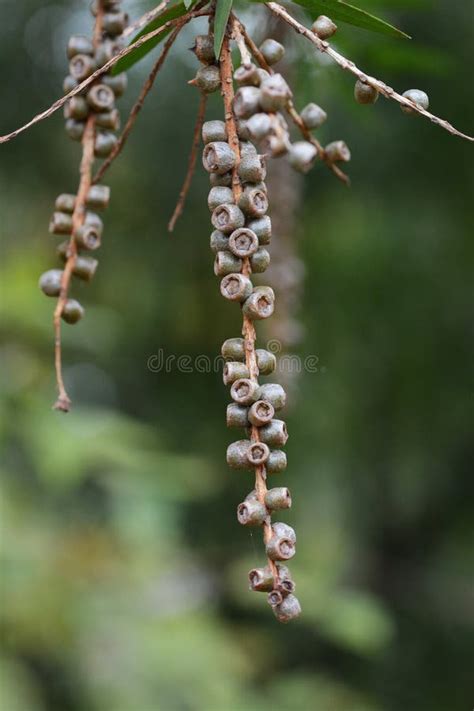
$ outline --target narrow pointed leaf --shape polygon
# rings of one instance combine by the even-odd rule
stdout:
[[[233,4],[233,0],[217,0],[215,16],[214,37],[214,50],[217,60],[220,56],[221,49],[229,17]]]

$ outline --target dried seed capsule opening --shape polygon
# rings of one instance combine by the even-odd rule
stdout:
[[[260,400],[252,405],[249,411],[248,416],[249,421],[255,426],[259,427],[271,421],[273,417],[275,412],[273,407],[271,403]]]
[[[294,542],[288,538],[275,535],[267,542],[266,550],[268,557],[272,560],[287,560],[292,558],[295,554],[296,550]]]
[[[258,385],[253,381],[249,379],[239,379],[232,384],[231,391],[231,397],[236,402],[243,405],[250,405],[255,401],[258,388]]]
[[[267,460],[270,452],[268,446],[260,442],[256,442],[249,446],[247,453],[248,462],[254,466],[259,466],[264,464]]]
[[[248,576],[250,589],[254,591],[263,592],[267,592],[273,590],[273,575],[269,566],[262,568],[256,568],[249,571]]]
[[[258,238],[254,232],[247,228],[240,228],[232,233],[229,238],[229,248],[233,254],[241,258],[248,257],[255,253],[257,250],[259,245]]]
[[[104,84],[95,84],[89,91],[87,95],[87,101],[93,110],[99,112],[106,112],[113,109],[115,101],[115,95],[112,89],[108,86]]]
[[[253,218],[256,218],[264,216],[268,209],[268,197],[264,191],[255,187],[246,187],[242,194],[239,203],[240,208],[248,215]]]
[[[245,218],[242,212],[238,206],[233,204],[223,204],[216,207],[212,214],[211,221],[214,227],[225,234],[229,234],[235,230],[244,226],[245,222]]]
[[[252,319],[264,319],[269,317],[273,314],[274,308],[274,298],[271,294],[263,292],[259,289],[256,289],[248,298],[245,302],[243,309],[245,315]]]
[[[295,592],[296,586],[292,580],[289,579],[281,580],[281,578],[278,584],[278,589],[284,597]]]
[[[269,604],[273,607],[282,603],[283,599],[283,597],[282,593],[278,590],[273,590],[268,594],[267,599]]]
[[[244,301],[250,294],[252,289],[252,285],[249,279],[241,274],[233,273],[224,277],[221,282],[220,289],[223,296],[228,299],[234,301]]]
[[[70,60],[69,67],[70,75],[77,81],[82,81],[92,74],[95,68],[93,59],[91,56],[84,54],[77,54]]]
[[[230,148],[229,144],[223,141],[214,141],[205,145],[203,152],[203,166],[208,172],[213,173],[223,174],[233,169],[236,162],[236,157],[234,151]]]
[[[101,229],[97,226],[90,224],[83,224],[75,231],[74,238],[78,246],[83,249],[90,250],[95,250],[99,248],[101,243]]]
[[[238,505],[237,513],[238,522],[242,525],[261,525],[264,521],[267,515],[267,511],[264,505],[263,505],[257,500],[248,500]]]

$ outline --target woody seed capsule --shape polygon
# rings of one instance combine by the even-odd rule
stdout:
[[[320,39],[325,40],[329,38],[334,35],[337,30],[337,25],[328,17],[324,15],[320,15],[313,24],[311,28],[314,34],[316,34]]]
[[[243,306],[243,313],[248,317],[254,320],[258,320],[268,318],[273,314],[274,308],[274,298],[268,293],[257,287],[253,292],[246,300]]]
[[[248,440],[240,440],[230,444],[227,449],[226,460],[229,467],[237,469],[249,469],[250,467],[247,458],[247,452],[251,442]]]
[[[73,270],[73,274],[80,279],[84,281],[90,282],[94,276],[98,266],[98,260],[88,257],[79,255],[76,258]]]
[[[95,157],[105,158],[111,153],[115,146],[117,142],[117,138],[113,133],[106,131],[101,131],[96,134],[94,150]]]
[[[87,102],[95,112],[108,112],[113,109],[115,100],[115,95],[112,89],[105,84],[95,84],[89,91],[87,95]]]
[[[264,521],[267,515],[267,511],[264,505],[257,500],[253,500],[240,503],[237,509],[237,514],[238,522],[242,525],[248,526],[261,525]]]
[[[63,81],[63,91],[65,95],[77,87],[78,83],[78,81],[72,77],[73,76],[67,75]]]
[[[270,66],[276,63],[282,59],[285,53],[285,49],[284,46],[275,40],[270,38],[269,38],[264,41],[260,47],[260,51],[263,55],[266,61]]]
[[[274,613],[278,621],[283,623],[287,623],[293,619],[297,618],[301,613],[301,607],[299,601],[293,594],[290,594],[285,597],[281,603],[273,608]]]
[[[272,128],[272,121],[270,116],[265,113],[256,113],[248,119],[247,124],[248,131],[251,137],[256,140],[260,140],[269,134]]]
[[[72,230],[72,219],[71,215],[63,212],[58,211],[53,213],[52,217],[49,224],[49,232],[53,234],[70,234]]]
[[[256,234],[251,230],[247,228],[239,228],[230,234],[228,246],[231,252],[236,256],[242,258],[248,257],[257,251],[259,243]]]
[[[257,363],[260,375],[268,375],[272,373],[275,369],[276,365],[276,358],[274,354],[264,349],[257,349],[256,351]]]
[[[83,120],[87,118],[89,112],[89,108],[87,102],[85,98],[81,96],[73,96],[67,103],[64,108],[64,115],[66,119],[71,118],[78,121]]]
[[[126,72],[113,76],[109,75],[104,75],[102,78],[102,83],[110,87],[114,93],[116,97],[122,96],[126,89],[128,84],[128,78]]]
[[[289,538],[274,534],[266,544],[266,552],[268,557],[272,560],[287,560],[291,558],[295,555],[295,543],[291,540]]]
[[[69,38],[67,49],[67,55],[68,59],[72,59],[76,54],[91,55],[91,57],[94,53],[94,48],[92,43],[88,37],[81,35],[74,35]]]
[[[270,451],[267,445],[261,442],[253,442],[249,447],[247,451],[247,458],[249,462],[252,466],[259,466],[263,465],[267,461]]]
[[[124,12],[118,12],[116,13],[108,13],[104,14],[102,24],[102,28],[104,32],[111,36],[121,35],[128,24],[128,14]]]
[[[262,217],[255,220],[250,221],[247,226],[250,229],[257,235],[260,244],[268,244],[271,240],[272,230],[270,217],[266,215]]]
[[[287,524],[282,522],[275,522],[272,526],[273,533],[278,536],[286,537],[294,543],[296,543],[296,534],[293,528]]]
[[[61,270],[53,269],[43,273],[39,280],[39,287],[43,292],[46,296],[55,297],[59,296],[63,271]]]
[[[286,453],[281,450],[272,450],[267,461],[266,465],[266,469],[268,474],[275,474],[285,470],[287,466],[287,460]]]
[[[246,427],[248,424],[248,417],[247,419],[248,408],[234,402],[227,405],[226,416],[226,421],[227,427]]]
[[[330,161],[335,162],[346,162],[350,161],[351,157],[350,151],[348,147],[344,141],[336,141],[329,144],[325,147],[325,152]]]
[[[239,176],[242,182],[257,183],[264,180],[267,174],[265,163],[261,156],[255,153],[247,153],[242,156],[238,171]]]
[[[265,248],[261,247],[251,256],[250,262],[251,264],[251,269],[253,273],[263,273],[268,267],[270,263],[270,254]]]
[[[256,568],[249,571],[248,576],[250,589],[254,591],[263,592],[267,592],[273,590],[273,575],[270,566],[267,565],[263,568]]]
[[[214,46],[213,38],[209,35],[198,35],[195,39],[195,44],[191,51],[193,51],[199,61],[205,64],[211,63],[215,61]]]
[[[304,107],[300,114],[306,128],[310,130],[320,128],[327,119],[327,113],[320,107],[314,103],[310,103]]]
[[[224,122],[219,120],[211,120],[204,123],[202,129],[202,139],[204,144],[215,142],[223,142],[227,141],[227,131],[226,126]]]
[[[221,175],[217,173],[209,173],[209,180],[212,187],[222,186],[225,187],[230,187],[232,184],[232,172],[228,172]]]
[[[221,141],[214,141],[206,145],[203,151],[203,157],[202,159],[204,168],[209,172],[223,174],[233,169],[236,162],[236,156],[234,152],[231,148],[228,143]]]
[[[61,318],[68,324],[75,324],[82,318],[84,314],[84,310],[80,303],[73,299],[68,299],[64,305],[63,310],[61,314]]]
[[[404,92],[403,95],[406,98],[410,100],[423,109],[428,110],[429,106],[429,97],[424,91],[416,89],[412,89]],[[401,109],[404,113],[409,114],[414,114],[416,113],[411,107],[407,106],[401,105]]]
[[[265,425],[273,419],[275,412],[273,406],[269,403],[262,400],[257,400],[250,408],[248,412],[248,419],[250,423],[258,427]]]
[[[81,141],[84,133],[85,127],[85,123],[81,121],[77,121],[73,119],[68,119],[65,124],[65,130],[68,135],[72,140]]]
[[[241,86],[259,86],[260,82],[260,76],[257,68],[253,63],[248,66],[242,65],[238,67],[234,73],[234,80]]]
[[[272,510],[286,509],[291,508],[292,502],[291,495],[289,489],[285,487],[276,487],[278,488],[273,488],[267,491],[265,495],[265,503],[268,508]]]
[[[244,141],[248,141],[250,139],[250,135],[248,130],[247,121],[243,119],[238,119],[236,122],[237,133],[240,140]]]
[[[245,222],[245,218],[244,215],[239,207],[233,204],[224,204],[217,207],[213,212],[211,217],[211,221],[214,227],[225,234],[230,234],[235,230],[244,226]]]
[[[257,112],[259,108],[260,99],[261,95],[259,87],[249,86],[243,86],[237,90],[234,99],[233,106],[235,114],[237,118],[247,118]]]
[[[273,590],[268,594],[267,599],[270,605],[273,607],[282,603],[283,601],[283,597],[282,593],[278,590]]]
[[[201,67],[200,67],[196,74],[195,78],[191,83],[195,84],[200,90],[206,94],[214,93],[221,85],[219,68],[214,65],[206,65]]]
[[[93,210],[99,209],[105,209],[108,207],[110,200],[110,187],[103,185],[93,185],[89,190],[87,197],[87,207]]]
[[[289,153],[289,161],[292,167],[299,172],[306,173],[312,168],[317,157],[317,149],[313,144],[307,141],[299,141],[292,144]]]
[[[214,263],[214,274],[217,276],[224,276],[229,275],[235,272],[240,272],[242,269],[242,260],[228,251],[219,251],[216,255]]]
[[[74,237],[77,244],[80,248],[88,250],[95,250],[100,247],[101,241],[101,230],[94,225],[82,224],[76,231]]]
[[[248,277],[238,273],[231,273],[224,277],[221,282],[220,289],[222,295],[229,300],[243,302],[249,296],[252,290],[252,284],[248,278]]]
[[[288,434],[285,422],[274,418],[272,421],[260,429],[260,435],[261,441],[271,446],[284,446],[288,439]]]
[[[216,186],[212,187],[208,195],[208,208],[212,211],[218,206],[226,203],[230,204],[234,202],[234,198],[232,189],[228,187]]]
[[[229,359],[243,361],[245,358],[245,346],[243,338],[232,338],[226,340],[222,345],[221,352],[222,356]]]
[[[254,187],[247,186],[242,193],[239,202],[239,206],[247,216],[248,215],[252,218],[262,217],[268,211],[268,198],[264,191]]]
[[[223,381],[225,385],[230,385],[237,380],[241,378],[249,378],[249,372],[247,367],[244,362],[236,361],[231,361],[224,364],[223,375]]]
[[[55,205],[55,209],[60,212],[64,212],[72,214],[74,210],[76,200],[76,196],[72,194],[61,194],[56,198]]]
[[[291,97],[292,93],[287,83],[281,74],[273,74],[262,82],[260,88],[260,104],[263,110],[270,112],[278,111],[283,108]]]
[[[210,237],[210,244],[211,250],[215,253],[222,251],[228,250],[228,237],[218,230],[214,230]]]
[[[354,91],[354,96],[357,102],[362,105],[367,104],[373,104],[377,101],[379,96],[378,92],[374,87],[369,84],[358,79],[355,84]]]
[[[277,588],[281,593],[283,597],[284,597],[295,592],[296,586],[294,582],[290,579],[286,579],[282,580],[280,578]]]
[[[113,131],[117,131],[120,127],[120,115],[118,110],[116,108],[109,112],[101,112],[96,114],[95,119],[96,125],[101,128],[111,129]]]
[[[231,396],[234,401],[242,405],[251,405],[258,397],[258,384],[249,379],[240,379],[235,381],[231,387]]]
[[[84,54],[77,54],[70,60],[69,67],[70,74],[76,81],[80,82],[89,77],[93,72],[95,68],[95,64],[94,60],[91,56]]]

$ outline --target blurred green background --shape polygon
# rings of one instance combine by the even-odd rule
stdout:
[[[288,520],[298,531],[298,553],[291,565],[304,613],[299,622],[278,626],[264,597],[247,591],[246,571],[263,560],[260,534],[237,526],[234,509],[252,486],[249,476],[227,470],[224,450],[236,434],[225,429],[226,390],[218,373],[149,368],[159,354],[215,357],[224,338],[239,335],[239,312],[220,298],[208,246],[207,178],[199,168],[185,213],[172,237],[165,230],[185,171],[198,97],[187,84],[197,66],[188,48],[199,23],[184,33],[160,77],[123,156],[109,172],[112,196],[97,276],[91,286],[76,284],[74,293],[88,310],[78,327],[63,326],[65,375],[75,408],[68,417],[50,410],[55,395],[51,319],[53,304],[36,288],[40,272],[55,266],[55,239],[48,235],[48,221],[57,193],[76,190],[79,147],[65,137],[60,113],[0,149],[2,397],[0,432],[2,451],[1,710],[11,711],[467,711],[473,704],[472,499],[472,161],[470,145],[380,99],[375,108],[355,105],[352,79],[319,59],[303,40],[287,37],[290,73],[299,107],[313,99],[330,114],[320,140],[346,139],[352,151],[350,191],[320,166],[302,181],[295,181],[281,162],[272,176],[274,213],[282,225],[272,247],[277,263],[273,275],[282,308],[261,338],[278,338],[288,353],[317,359],[316,372],[280,373],[290,387],[288,469],[274,484],[291,486],[294,504]],[[472,8],[468,2],[360,1],[360,6],[379,12],[416,38],[409,44],[342,26],[335,44],[366,69],[401,90],[417,86],[428,90],[433,111],[472,133]],[[66,66],[64,47],[70,33],[90,30],[87,2],[0,1],[1,134],[11,130],[57,98]],[[125,116],[150,65],[151,57],[131,71],[129,93],[120,103]],[[263,40],[266,11],[247,4],[241,11]],[[152,4],[132,1],[127,5],[135,17]],[[221,117],[217,96],[210,103],[208,117]],[[281,29],[270,21],[265,32],[281,36]]]

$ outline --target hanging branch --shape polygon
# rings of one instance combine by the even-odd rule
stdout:
[[[143,14],[143,15],[128,26],[122,34],[122,38],[126,38],[142,29],[143,27],[159,17],[166,9],[169,3],[169,0],[163,0],[159,5]]]
[[[199,106],[194,130],[192,146],[189,158],[188,169],[178,199],[175,209],[168,225],[168,231],[173,232],[176,223],[182,213],[191,184],[194,173],[200,141],[202,128],[205,116],[207,100],[206,94],[201,92]]]
[[[304,36],[315,45],[320,52],[325,53],[333,59],[342,69],[347,70],[363,82],[371,86],[386,98],[391,99],[425,117],[451,134],[474,142],[474,138],[459,131],[447,121],[438,117],[396,92],[382,81],[367,75],[352,62],[331,47],[327,41],[322,40],[315,34],[295,19],[280,4],[273,2],[267,2],[266,5],[272,13],[279,17],[300,34]]]

